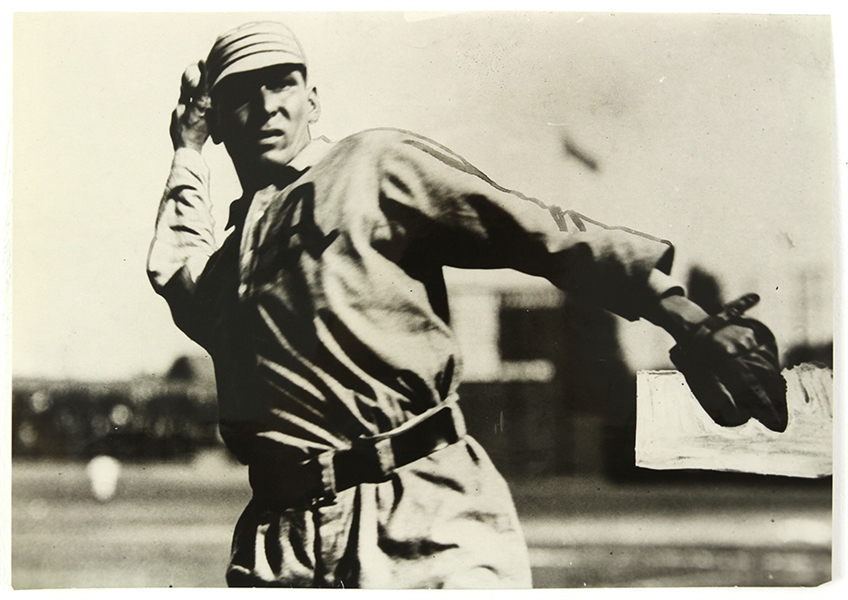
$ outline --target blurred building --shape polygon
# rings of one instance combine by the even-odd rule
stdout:
[[[509,271],[481,272],[446,270],[453,326],[463,348],[464,366],[461,400],[471,432],[482,442],[502,471],[510,477],[543,473],[602,473],[613,477],[635,475],[633,448],[635,436],[635,375],[637,370],[673,368],[667,354],[674,341],[668,334],[643,320],[633,323],[568,297],[544,280]],[[812,361],[832,367],[832,297],[829,272],[821,266],[782,275],[791,282],[778,298],[767,294],[752,316],[766,322],[777,334],[783,367]],[[725,294],[725,288],[735,288],[739,282],[723,280],[696,264],[684,279],[691,298],[713,315],[736,295]],[[758,281],[742,282],[745,291],[764,291]]]
[[[216,395],[211,360],[207,357],[180,357],[164,376],[144,376],[125,381],[101,383],[16,378],[13,382],[12,429],[12,453],[14,458],[43,457],[88,458],[102,453],[124,459],[169,458],[187,455],[202,447],[218,444]]]
[[[446,274],[450,298],[452,324],[462,346],[464,365],[460,396],[469,430],[484,446],[506,476],[527,476],[560,473],[596,473],[608,471],[619,461],[632,464],[631,426],[635,423],[635,373],[626,366],[618,340],[618,318],[598,308],[575,301],[545,281],[510,271],[471,272],[449,270]],[[631,448],[622,456],[609,448]]]

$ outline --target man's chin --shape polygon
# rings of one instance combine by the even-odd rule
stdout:
[[[294,157],[290,152],[281,150],[269,150],[258,154],[256,158],[257,164],[264,169],[272,170],[287,167]]]

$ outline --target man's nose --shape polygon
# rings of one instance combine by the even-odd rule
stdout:
[[[260,89],[260,98],[262,107],[267,114],[272,114],[282,110],[284,105],[281,92],[277,90],[271,89],[263,85]]]

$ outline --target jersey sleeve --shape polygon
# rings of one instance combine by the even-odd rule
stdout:
[[[622,227],[611,227],[580,215],[500,187],[472,165],[449,150],[428,140],[408,134],[382,154],[380,165],[380,207],[387,220],[397,223],[394,228],[403,234],[405,248],[426,252],[446,266],[465,268],[511,268],[546,279],[565,291],[581,297],[630,320],[636,320],[656,305],[659,297],[681,290],[669,277],[674,251],[671,243]]]
[[[167,298],[169,289],[178,288],[181,293],[191,293],[198,278],[216,247],[214,231],[215,224],[212,216],[209,195],[209,170],[200,153],[191,149],[183,148],[176,151],[164,193],[160,203],[155,226],[155,233],[149,251],[147,265],[148,276],[155,290]]]

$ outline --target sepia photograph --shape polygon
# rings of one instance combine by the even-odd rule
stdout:
[[[4,216],[7,404],[8,563],[2,586],[16,590],[249,587],[406,589],[817,588],[846,573],[834,565],[834,484],[834,339],[838,336],[839,148],[835,17],[831,14],[482,9],[470,11],[134,12],[19,10],[10,14],[10,124]]]

